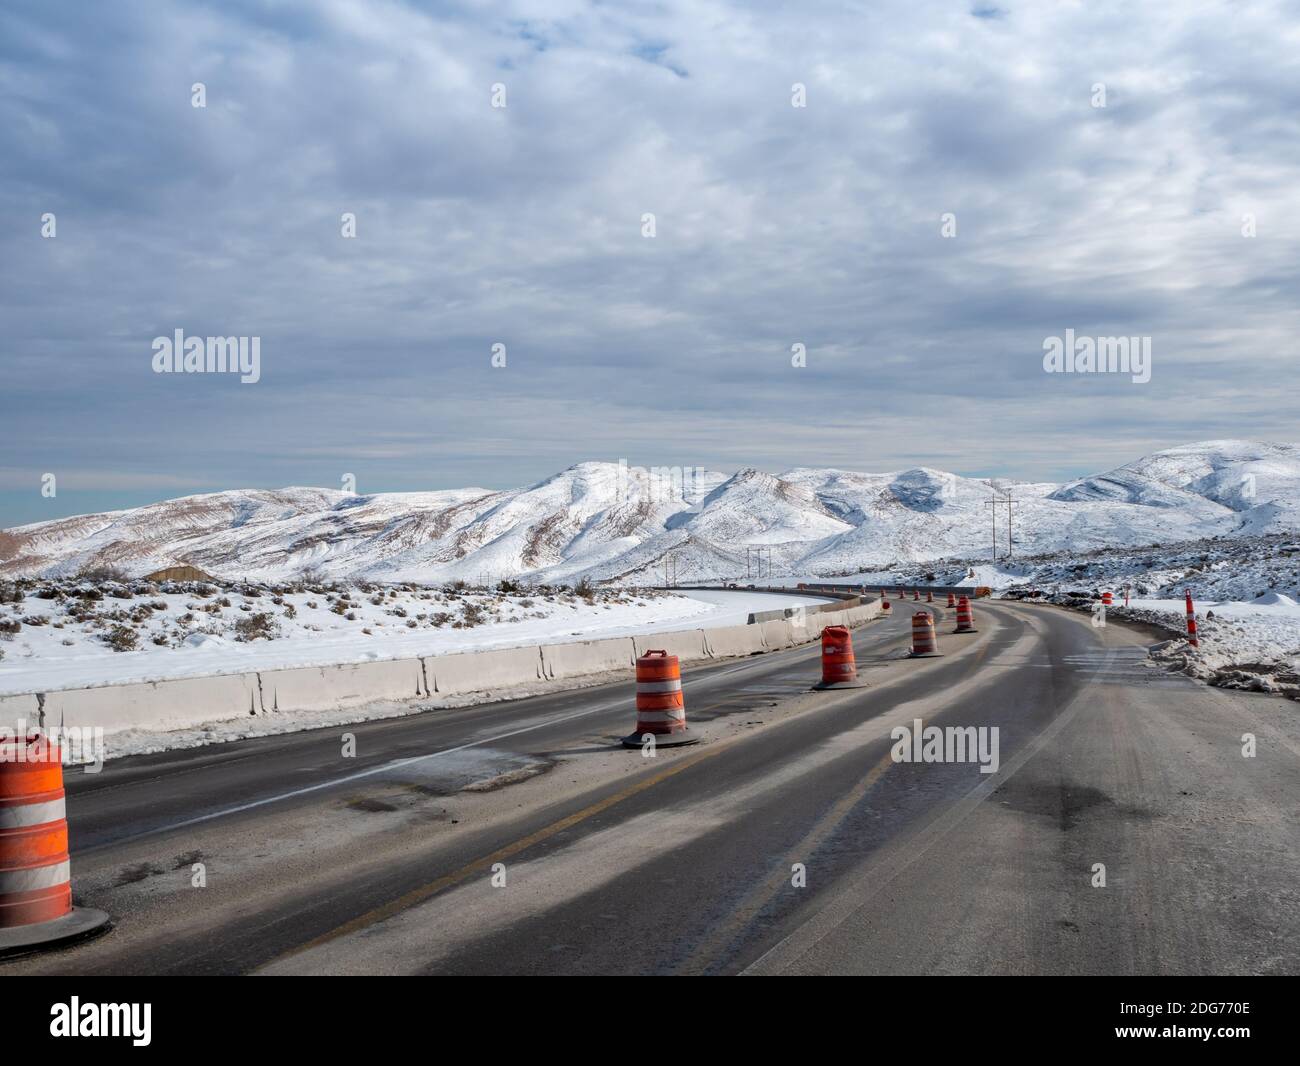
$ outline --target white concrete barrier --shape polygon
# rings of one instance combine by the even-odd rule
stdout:
[[[40,706],[35,694],[0,696],[0,727],[10,731],[16,730],[19,722],[24,723],[24,728],[40,725]]]
[[[540,648],[532,647],[498,649],[448,655],[426,657],[424,661],[430,684],[438,695],[459,694],[485,691],[540,681],[543,676]]]
[[[704,630],[697,629],[645,635],[634,635],[633,639],[635,655],[639,657],[645,654],[647,650],[655,649],[667,651],[671,655],[675,655],[683,662],[696,661],[708,658],[709,652]]]
[[[788,620],[761,622],[756,627],[760,632],[764,646],[768,650],[779,650],[795,646],[799,641],[794,640],[795,627]]]
[[[865,604],[849,609],[846,613],[849,625],[858,625],[879,616],[881,612],[879,601]]]
[[[386,700],[408,700],[428,696],[421,659],[402,659],[318,667],[286,669],[260,672],[263,709],[269,712],[334,709],[356,706],[370,702]]]
[[[541,653],[544,677],[548,679],[563,679],[634,667],[636,653],[632,637],[623,637],[541,646]]]
[[[761,628],[757,625],[736,625],[705,630],[708,649],[712,658],[723,658],[749,655],[766,651]]]
[[[47,729],[58,726],[159,729],[179,729],[221,719],[229,719],[261,713],[256,674],[236,674],[210,677],[115,685],[50,692],[44,695],[44,724]]]
[[[843,626],[848,624],[846,619],[847,611],[832,611],[830,612],[821,612],[807,617],[809,639],[819,639],[822,630],[828,626],[837,625]]]
[[[686,662],[743,656],[791,647],[817,639],[826,624],[858,625],[881,614],[878,601],[838,611],[804,611],[792,619],[534,647],[497,649],[423,658],[288,669],[56,691],[47,694],[0,695],[0,724],[12,728],[19,721],[44,725],[116,728],[171,729],[277,711],[311,711],[345,708],[380,701],[404,701],[431,696],[487,691],[552,679],[558,680],[629,669],[645,650],[662,648]]]

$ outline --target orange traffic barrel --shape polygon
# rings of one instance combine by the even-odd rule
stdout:
[[[698,742],[699,736],[688,730],[678,657],[663,650],[648,650],[636,659],[636,732],[622,739],[623,746],[631,748],[642,748],[648,734],[653,737],[655,746],[679,746]]]
[[[814,685],[814,689],[865,687],[865,682],[858,680],[851,634],[846,626],[827,626],[821,632],[821,659],[822,677],[820,682]]]
[[[1109,607],[1113,605],[1113,594],[1109,591],[1103,591],[1101,598],[1102,604]]]
[[[913,591],[913,597],[914,601],[919,601],[920,597],[919,596],[919,591],[915,589]]]
[[[956,601],[953,593],[949,591],[948,596],[947,608],[952,608],[956,606]]]
[[[959,600],[957,605],[955,633],[972,633],[977,632],[973,623],[973,612],[968,597],[962,595]]]
[[[73,907],[61,755],[59,747],[37,732],[0,744],[0,956],[29,952],[93,934],[107,926],[108,916],[99,911]]]
[[[927,590],[926,602],[932,603],[934,602],[932,590]]]
[[[933,615],[927,611],[919,611],[914,613],[912,620],[912,642],[910,657],[931,657],[940,655],[938,650]]]

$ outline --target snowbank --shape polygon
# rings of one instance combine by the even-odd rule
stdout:
[[[1153,660],[1217,686],[1283,694],[1300,700],[1300,605],[1287,596],[1270,592],[1254,602],[1216,601],[1196,604],[1199,649],[1192,649],[1185,639],[1185,600],[1132,599],[1129,609],[1114,609],[1115,617],[1131,616],[1163,625],[1177,635],[1169,641],[1155,646],[1150,653]]]
[[[120,601],[108,597],[95,603],[96,612],[79,620],[67,612],[81,601],[44,600],[30,594],[0,615],[20,627],[0,643],[0,695],[188,678],[244,672],[392,660],[492,649],[552,644],[690,628],[744,624],[751,611],[828,602],[823,598],[743,592],[692,591],[684,594],[599,594],[590,602],[577,595],[462,593],[454,596],[430,590],[399,590],[367,594],[353,592],[345,599],[308,592],[273,597],[224,591],[202,599],[191,592],[151,594]],[[110,617],[132,612],[142,620],[130,624],[138,650],[116,651],[104,640],[119,623]],[[239,625],[263,613],[277,634],[270,639],[238,640]]]
[[[1170,639],[1155,644],[1149,651],[1151,661],[1169,670],[1185,673],[1215,686],[1273,693],[1300,700],[1300,604],[1287,595],[1268,593],[1254,601],[1194,601],[1199,646],[1193,649],[1186,639],[1185,599],[1133,598],[1126,608],[1120,596],[1105,614],[1109,620],[1145,622],[1169,631]],[[1077,594],[1054,594],[1047,601],[1091,612],[1099,600]]]

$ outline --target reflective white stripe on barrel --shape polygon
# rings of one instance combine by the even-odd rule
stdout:
[[[660,723],[678,721],[685,721],[685,709],[677,709],[666,711],[638,711],[637,716],[638,723]]]
[[[66,860],[46,866],[15,870],[0,871],[0,896],[24,892],[53,888],[70,882],[70,861]]]
[[[64,798],[42,803],[32,803],[13,806],[0,806],[0,830],[7,829],[31,827],[62,820],[66,815]]]
[[[645,693],[657,693],[681,691],[682,685],[680,679],[662,681],[637,681],[637,691]]]

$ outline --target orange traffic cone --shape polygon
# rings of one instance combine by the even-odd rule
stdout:
[[[1189,646],[1200,648],[1197,634],[1197,625],[1192,597],[1189,589],[1185,589],[1185,596],[1187,638]]]
[[[957,603],[956,626],[954,633],[972,633],[977,632],[973,623],[973,612],[968,597],[962,595]]]
[[[920,597],[919,596],[919,591],[915,589],[913,591],[913,597],[914,601],[919,601]]]
[[[948,601],[946,606],[949,608],[954,608],[956,605],[956,601],[953,593],[949,591],[948,596]]]
[[[647,735],[652,735],[656,747],[679,746],[699,742],[699,736],[690,732],[686,720],[678,657],[663,650],[647,650],[636,662],[636,731],[620,741],[627,748],[641,748]]]
[[[934,602],[933,594],[932,590],[927,590],[926,602],[930,603]]]
[[[24,953],[68,943],[106,930],[109,919],[103,911],[73,907],[61,752],[57,745],[39,733],[30,733],[0,744],[0,956]]]
[[[817,690],[832,688],[857,688],[866,687],[866,683],[858,679],[851,634],[848,628],[843,626],[826,626],[821,633],[821,656],[822,680],[812,687]]]
[[[913,614],[912,623],[912,646],[908,657],[934,657],[940,654],[937,647],[933,615],[927,611],[919,611]]]

